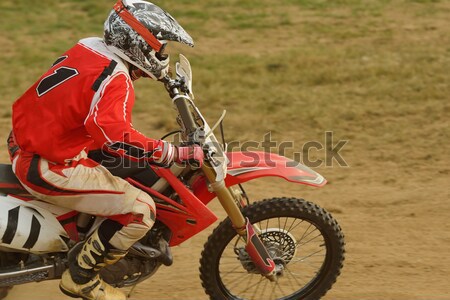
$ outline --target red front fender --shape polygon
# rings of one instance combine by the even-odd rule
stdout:
[[[229,161],[227,175],[224,181],[228,187],[248,181],[256,178],[272,176],[279,177],[291,182],[320,187],[326,184],[326,179],[316,172],[306,166],[282,156],[276,154],[263,152],[231,152],[227,154]],[[206,204],[215,197],[215,194],[209,192],[204,180],[197,182],[193,185],[194,194]]]
[[[319,187],[325,185],[326,181],[323,176],[312,170],[306,166],[282,156],[276,154],[263,152],[230,152],[232,153],[227,153],[229,161],[226,182],[227,186],[229,186],[245,182],[256,178],[268,176],[275,176],[283,178],[291,182],[304,184]]]

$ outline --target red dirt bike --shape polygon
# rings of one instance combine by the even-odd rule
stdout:
[[[114,265],[102,269],[101,276],[109,283],[117,287],[134,286],[153,275],[161,265],[171,266],[173,259],[169,248],[180,244],[205,229],[218,219],[206,206],[212,199],[217,198],[228,216],[214,230],[205,244],[200,261],[200,276],[205,292],[213,299],[319,299],[331,288],[340,273],[344,259],[344,236],[336,220],[326,211],[315,204],[296,198],[271,198],[251,204],[241,184],[247,181],[262,177],[271,176],[281,177],[291,182],[319,187],[327,183],[323,177],[307,167],[276,154],[260,152],[225,152],[226,146],[218,141],[211,128],[193,101],[191,68],[188,60],[180,54],[180,61],[176,66],[177,79],[165,78],[164,83],[177,111],[182,144],[200,144],[205,151],[205,160],[201,167],[192,164],[174,165],[170,168],[152,166],[144,172],[120,175],[132,184],[151,195],[157,206],[157,221],[149,233],[132,247],[126,256]],[[35,199],[25,191],[12,172],[10,165],[0,165],[0,226],[0,299],[4,298],[11,287],[20,284],[60,278],[62,274],[82,243],[101,222],[102,218],[64,209]],[[113,174],[115,168],[109,168]],[[221,124],[222,118],[215,125]]]

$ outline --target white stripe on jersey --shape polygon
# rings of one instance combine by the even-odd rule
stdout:
[[[126,123],[126,106],[128,102],[129,93],[130,83],[129,85],[129,81],[128,79],[126,80],[127,86],[127,91],[125,100],[123,104],[123,118]]]
[[[122,73],[126,76],[128,86],[131,81],[131,79],[128,73],[128,68],[122,59],[118,56],[112,52],[108,50],[108,49],[101,38],[92,37],[92,38],[83,39],[78,42],[79,45],[96,54],[103,58],[110,60],[114,60],[118,63],[113,72],[107,79],[103,81],[96,93],[95,93],[91,102],[90,108],[90,112],[86,118],[84,124],[86,121],[93,112],[95,106],[102,96],[102,92],[104,88],[108,83],[117,73]]]
[[[114,75],[114,76],[110,77],[103,87],[100,94],[100,97],[96,103],[92,111],[95,111],[94,118],[94,122],[97,126],[102,132],[106,139],[111,143],[113,142],[106,134],[102,127],[98,124],[97,119],[97,113],[99,109],[98,106],[103,97],[104,93],[104,92],[110,83],[117,77],[121,75],[125,76],[125,79],[127,83],[127,91],[123,106],[124,106],[124,119],[126,122],[126,112],[125,108],[128,101],[129,91],[129,83],[128,83],[130,79],[127,75],[127,74],[123,72],[119,72]],[[85,122],[86,124],[86,121],[92,113],[90,113],[86,119]]]

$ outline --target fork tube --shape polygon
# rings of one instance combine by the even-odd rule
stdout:
[[[246,221],[234,199],[234,197],[226,186],[224,180],[216,182],[216,175],[213,169],[209,163],[205,161],[202,167],[202,170],[211,184],[212,188],[231,221],[238,234],[242,236],[246,235]]]
[[[272,281],[276,281],[275,268],[276,264],[268,252],[266,247],[259,237],[257,232],[255,231],[255,227],[249,222],[247,223],[238,206],[236,203],[232,194],[225,184],[225,180],[215,181],[216,175],[209,162],[205,161],[205,163],[202,167],[203,171],[210,183],[216,195],[224,209],[227,213],[232,223],[234,228],[239,235],[243,237],[246,243],[245,248],[252,261],[261,273],[263,275]]]

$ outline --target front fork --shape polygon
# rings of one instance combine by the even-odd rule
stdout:
[[[236,204],[234,196],[226,186],[224,180],[216,181],[216,173],[209,161],[205,160],[202,166],[202,170],[210,183],[219,200],[229,217],[236,231],[246,242],[245,248],[255,265],[263,275],[271,280],[275,280],[275,264],[261,240],[259,238],[254,226],[243,216],[238,205]],[[164,77],[163,81],[178,111],[184,130],[188,135],[194,133],[198,130],[198,126],[189,107],[189,90],[185,84],[184,79],[180,80],[173,80],[169,77]],[[184,78],[178,72],[177,66],[177,77]],[[195,143],[195,135],[190,137]]]
[[[262,275],[273,281],[276,279],[275,271],[275,265],[274,261],[268,252],[266,248],[260,239],[257,231],[247,218],[244,217],[239,207],[236,203],[234,196],[226,186],[224,180],[216,181],[216,175],[214,170],[206,160],[205,163],[202,167],[202,170],[210,183],[211,181],[211,186],[216,195],[231,221],[237,233],[244,238],[246,244],[245,248],[251,259]]]

